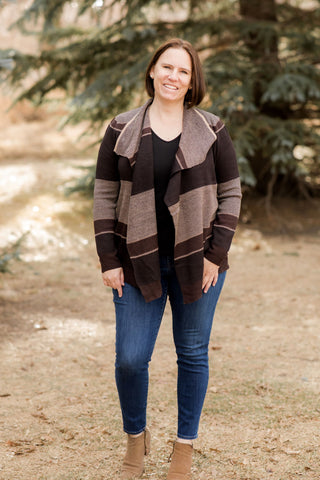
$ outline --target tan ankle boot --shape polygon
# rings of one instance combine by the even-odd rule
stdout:
[[[192,460],[193,446],[189,444],[179,443],[181,442],[175,442],[169,470],[167,480],[191,480],[191,472]]]
[[[144,432],[137,437],[133,437],[130,435],[128,435],[127,440],[127,450],[124,459],[121,471],[121,479],[126,480],[140,478],[144,471],[144,456],[149,454],[150,450],[150,431],[146,428]]]

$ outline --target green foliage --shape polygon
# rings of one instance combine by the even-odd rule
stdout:
[[[66,0],[34,0],[16,24],[22,30],[39,36],[40,52],[30,56],[13,50],[0,53],[0,65],[12,60],[12,70],[1,69],[2,77],[17,87],[23,87],[26,75],[36,71],[38,75],[29,88],[21,88],[17,100],[28,99],[40,105],[57,90],[65,93],[70,112],[66,122],[90,121],[91,131],[96,131],[115,114],[136,106],[146,99],[143,82],[144,71],[153,51],[162,41],[173,36],[180,36],[192,42],[203,56],[209,94],[202,106],[221,116],[230,130],[236,146],[243,182],[267,193],[271,179],[286,177],[292,187],[313,178],[313,187],[320,184],[320,138],[316,130],[320,109],[320,73],[319,69],[320,33],[320,3],[305,6],[303,2],[284,1],[279,4],[272,0],[261,2],[246,0],[221,0],[214,2],[199,0],[178,0],[171,2],[164,0],[132,0],[95,2],[91,0],[78,0],[77,19],[86,18],[86,22],[65,22],[64,13],[71,3]],[[311,149],[312,162],[297,157],[295,150],[301,147]],[[312,176],[308,166],[312,165]]]
[[[282,73],[274,77],[266,89],[261,99],[261,103],[275,104],[280,103],[288,105],[294,105],[305,104],[311,100],[320,100],[320,82],[319,84],[320,77],[317,79],[317,72],[315,67],[310,66],[310,68],[305,67],[305,72],[301,73]],[[309,71],[309,76],[306,76],[306,71]]]
[[[5,247],[3,251],[0,254],[0,273],[11,273],[9,266],[10,263],[15,260],[21,260],[20,256],[21,254],[21,247],[24,240],[27,234],[23,234],[18,240],[11,244]]]
[[[93,192],[94,187],[95,173],[95,165],[85,167],[77,167],[86,171],[87,173],[79,178],[74,185],[65,189],[66,197],[74,193],[78,193],[87,196],[91,196]]]

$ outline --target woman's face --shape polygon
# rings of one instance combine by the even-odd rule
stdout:
[[[155,99],[172,102],[183,103],[186,94],[191,85],[192,71],[192,65],[190,56],[186,50],[182,48],[174,48],[170,47],[162,53],[155,65],[150,69],[150,75],[154,82]]]

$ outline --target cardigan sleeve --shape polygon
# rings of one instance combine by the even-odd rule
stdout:
[[[212,235],[209,248],[205,253],[205,257],[210,261],[218,265],[226,258],[231,245],[237,223],[239,218],[241,201],[241,188],[238,168],[235,150],[228,132],[224,125],[216,134],[217,138],[213,146],[213,151],[217,183],[217,193],[218,207],[213,225]]]
[[[116,208],[118,197],[120,181],[119,182],[118,161],[118,156],[115,154],[114,149],[118,134],[112,127],[112,122],[108,127],[106,131],[98,153],[94,191],[94,199],[93,214],[95,237],[97,251],[100,261],[102,272],[111,269],[121,267],[121,264],[117,254],[117,246],[115,234],[115,228],[117,220],[116,215]]]

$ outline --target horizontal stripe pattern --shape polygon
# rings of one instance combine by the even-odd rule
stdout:
[[[132,187],[132,182],[125,180],[121,181],[120,185],[119,194],[116,206],[116,214],[118,221],[119,222],[123,224],[127,224],[128,222],[129,207]]]
[[[94,223],[94,227],[95,233],[96,235],[100,235],[106,233],[114,233],[115,229],[115,223],[116,223],[114,219],[102,219],[100,220],[96,220]]]
[[[157,227],[155,213],[155,205],[154,190],[152,189],[136,195],[132,195],[130,199],[129,209],[128,232],[128,244],[134,243],[145,238],[150,237],[157,234]]]
[[[227,256],[239,216],[241,193],[239,176],[234,149],[226,128],[219,118],[205,111],[193,108],[185,110],[181,137],[165,197],[165,201],[173,218],[175,230],[175,266],[185,303],[196,301],[202,294],[203,256],[220,266],[220,271],[224,271],[228,266]],[[153,176],[152,134],[148,110],[150,101],[141,108],[121,114],[111,121],[99,150],[94,197],[94,223],[97,249],[103,271],[118,266],[123,266],[126,280],[139,287],[147,302],[159,298],[162,294],[159,262]]]
[[[109,181],[110,180],[95,179],[94,198],[94,204],[93,215],[94,221],[99,220],[105,219],[106,220],[111,219],[115,219],[115,210],[117,202],[119,189],[119,182]]]
[[[150,237],[144,238],[142,240],[132,243],[130,243],[129,249],[131,258],[137,258],[148,253],[151,253],[157,250],[158,247],[157,234],[154,235]]]
[[[192,190],[184,194],[180,195],[179,204],[179,208],[173,204],[173,211],[178,211],[173,217],[176,233],[176,244],[178,244],[203,233],[203,229],[209,226],[213,220],[216,210],[217,210],[216,185],[208,185]],[[194,207],[201,205],[201,210]],[[169,212],[171,208],[169,207]]]

